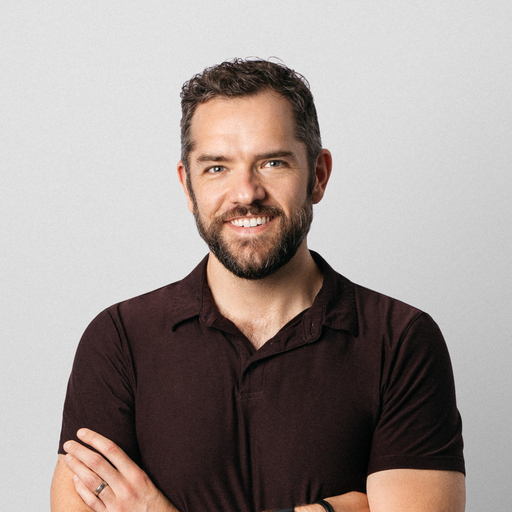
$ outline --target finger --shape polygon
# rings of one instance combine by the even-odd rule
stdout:
[[[99,477],[99,479],[107,482],[114,489],[120,484],[122,477],[114,467],[99,454],[76,442],[72,441],[69,441],[64,444],[65,451],[72,456],[79,462],[83,464],[86,468]],[[101,481],[93,488],[95,489]]]
[[[122,474],[127,475],[134,471],[139,470],[138,466],[131,460],[121,448],[112,441],[101,435],[89,429],[80,429],[77,433],[78,438],[85,443],[93,447],[106,457],[117,469]]]
[[[106,512],[107,510],[105,505],[80,479],[76,474],[73,479],[75,488],[77,492],[86,505],[90,507],[94,512]],[[105,488],[101,495],[106,490]]]
[[[66,464],[74,474],[85,486],[89,490],[97,496],[101,495],[100,497],[106,504],[109,500],[107,495],[112,494],[112,498],[115,497],[113,491],[105,480],[101,479],[97,474],[92,471],[80,461],[68,453],[64,459]],[[108,487],[102,486],[104,482]],[[101,485],[103,488],[99,489]]]
[[[96,489],[103,481],[97,474],[92,471],[85,465],[79,460],[74,457],[68,453],[65,457],[65,463],[71,470],[91,491]]]

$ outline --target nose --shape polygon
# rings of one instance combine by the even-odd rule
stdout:
[[[233,180],[231,180],[231,188],[230,193],[232,202],[236,204],[250,205],[257,201],[262,201],[266,195],[265,189],[256,171],[250,168],[237,170],[234,174]]]

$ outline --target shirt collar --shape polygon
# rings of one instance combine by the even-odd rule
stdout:
[[[208,288],[206,276],[206,269],[208,258],[208,254],[191,273],[182,280],[170,286],[175,286],[174,297],[170,313],[172,330],[174,331],[181,322],[200,315],[204,317],[203,308],[203,293],[201,293],[205,286]]]
[[[313,251],[310,251],[313,258],[324,275],[323,285],[311,307],[304,316],[303,324],[305,329],[305,335],[309,341],[314,341],[320,334],[322,325],[335,329],[349,331],[355,338],[358,334],[358,319],[354,285],[352,282],[334,270],[320,255]]]
[[[303,336],[307,342],[315,341],[320,335],[322,325],[335,329],[348,331],[354,336],[358,336],[358,317],[353,283],[335,271],[320,255],[311,251],[312,256],[324,275],[323,285],[312,305],[305,313],[303,317]],[[207,283],[206,272],[208,254],[200,263],[187,277],[171,286],[176,286],[171,312],[172,324],[172,330],[176,329],[179,323],[194,317],[199,316],[206,326],[211,326],[220,315]]]

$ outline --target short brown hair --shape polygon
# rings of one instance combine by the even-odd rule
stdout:
[[[244,96],[254,95],[265,90],[272,90],[286,98],[291,104],[294,113],[297,139],[305,144],[310,172],[310,191],[314,184],[316,160],[321,150],[321,139],[317,115],[312,94],[307,81],[304,77],[283,64],[259,59],[247,60],[237,58],[206,69],[193,77],[183,85],[181,93],[181,106],[182,110],[181,129],[181,159],[188,174],[188,156],[194,145],[191,134],[191,121],[197,105],[216,97],[232,98]]]

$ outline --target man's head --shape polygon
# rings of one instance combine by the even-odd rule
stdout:
[[[214,98],[236,98],[254,95],[267,90],[271,90],[287,99],[292,107],[295,123],[295,137],[306,145],[310,175],[309,190],[313,187],[315,178],[314,171],[316,160],[322,147],[319,125],[315,106],[308,82],[304,77],[282,64],[263,60],[252,60],[234,59],[206,69],[193,77],[183,85],[181,95],[182,118],[181,123],[181,159],[188,173],[188,156],[194,145],[191,129],[192,118],[198,105]]]
[[[276,64],[259,61],[237,61],[212,68],[197,76],[184,86],[182,130],[182,159],[178,165],[178,173],[188,199],[189,210],[194,214],[200,235],[207,243],[213,255],[234,275],[247,279],[260,279],[271,275],[292,259],[301,246],[307,251],[305,241],[312,219],[312,205],[322,198],[330,172],[330,153],[319,146],[318,124],[311,94],[304,82],[288,69]],[[316,136],[307,134],[304,124],[298,125],[297,118],[307,117],[315,126]],[[308,116],[299,110],[299,91],[306,91]],[[217,74],[216,79],[205,80],[215,88],[203,86],[206,74]],[[274,83],[269,79],[282,73],[285,77],[282,82]],[[229,81],[225,79],[226,71],[219,68],[228,68]],[[237,84],[237,72],[241,77]]]

